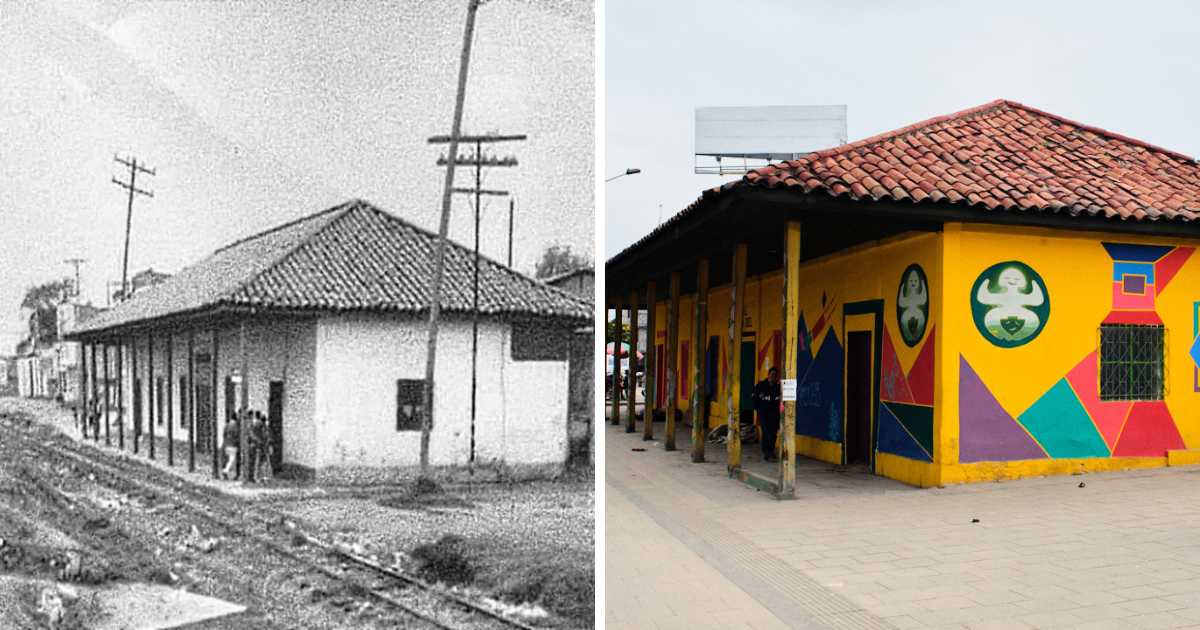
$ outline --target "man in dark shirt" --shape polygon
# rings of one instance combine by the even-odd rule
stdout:
[[[762,430],[762,449],[765,462],[777,461],[775,454],[776,441],[780,423],[780,410],[782,393],[777,368],[771,367],[768,372],[768,377],[756,384],[753,394],[755,409],[758,413],[760,426]]]

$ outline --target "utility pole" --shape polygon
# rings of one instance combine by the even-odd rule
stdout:
[[[518,163],[516,157],[508,156],[501,158],[484,155],[482,150],[483,144],[526,140],[525,134],[511,135],[489,134],[485,135],[464,135],[457,138],[459,142],[475,143],[475,151],[473,156],[455,156],[453,160],[442,155],[438,160],[438,166],[450,166],[451,162],[458,165],[475,167],[475,188],[452,187],[452,192],[474,195],[474,246],[473,269],[471,394],[469,472],[472,476],[474,471],[477,404],[478,309],[481,205],[482,196],[509,196],[508,191],[482,189],[482,170],[484,166],[493,167],[515,167]],[[452,138],[445,136],[437,136],[429,138],[430,144],[442,144],[450,142]]]
[[[64,264],[73,265],[74,269],[74,295],[77,299],[81,294],[80,287],[80,266],[87,261],[86,259],[78,258],[70,258],[63,261]]]
[[[513,266],[513,238],[514,216],[514,208],[515,200],[512,198],[509,199],[508,236],[508,249],[507,266],[511,269]]]
[[[148,169],[143,164],[139,164],[136,157],[124,159],[115,154],[113,160],[130,168],[130,175],[128,184],[113,177],[111,182],[129,191],[122,271],[121,300],[128,298],[128,258],[131,227],[132,211],[134,197],[138,194],[153,198],[153,192],[140,189],[136,187],[136,175],[140,172],[152,176],[156,176],[156,169]]]
[[[430,305],[424,401],[424,413],[420,446],[421,480],[428,480],[429,466],[429,443],[434,411],[434,384],[437,337],[444,273],[446,244],[451,206],[455,160],[448,162],[443,191],[437,250],[430,292]],[[449,155],[457,155],[475,20],[480,0],[469,0],[461,54],[457,91],[449,144]]]

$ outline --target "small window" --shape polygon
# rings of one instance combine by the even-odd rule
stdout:
[[[1100,329],[1100,398],[1105,401],[1122,400],[1156,401],[1164,399],[1164,327],[1147,325],[1103,325]]]
[[[511,352],[513,361],[566,361],[568,357],[568,348],[569,334],[566,328],[550,326],[543,324],[517,323],[512,326]]]
[[[410,380],[402,379],[397,381],[397,418],[396,431],[421,431],[424,420],[424,380]]]

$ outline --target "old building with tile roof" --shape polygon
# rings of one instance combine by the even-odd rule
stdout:
[[[361,200],[353,200],[229,243],[198,262],[79,324],[70,335],[85,344],[85,364],[110,376],[111,385],[89,389],[90,398],[109,401],[103,437],[157,457],[186,458],[192,466],[217,465],[222,426],[241,408],[260,410],[270,416],[275,468],[307,475],[381,477],[408,474],[418,462],[430,282],[437,236]],[[572,331],[591,320],[591,308],[579,298],[482,257],[480,263],[476,430],[470,428],[473,252],[450,241],[447,253],[430,448],[431,465],[450,471],[470,464],[505,474],[547,474],[561,468],[567,456],[568,339]],[[166,437],[170,453],[154,452],[155,437]]]

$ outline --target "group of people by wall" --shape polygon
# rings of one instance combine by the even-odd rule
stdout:
[[[233,416],[225,425],[222,443],[222,455],[224,463],[221,473],[223,479],[239,480],[242,469],[241,458],[246,455],[248,464],[245,468],[248,483],[260,483],[267,480],[272,471],[267,418],[261,411],[248,409]],[[247,423],[247,453],[241,453],[241,432],[243,423]]]

